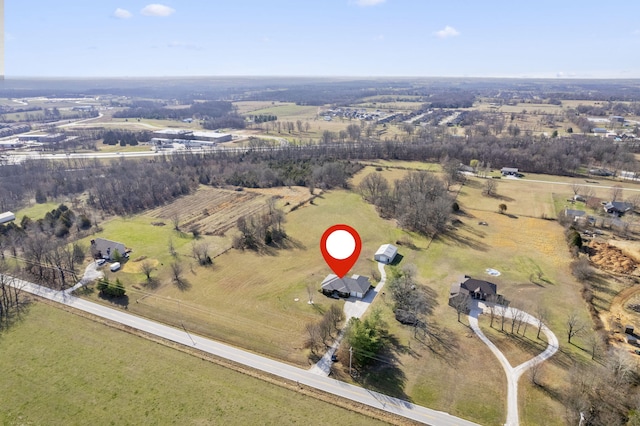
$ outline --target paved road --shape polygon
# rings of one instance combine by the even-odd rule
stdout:
[[[31,283],[16,279],[13,284],[30,293],[145,332],[187,346],[193,347],[207,353],[296,382],[302,385],[314,388],[354,401],[430,425],[439,426],[471,426],[477,424],[444,413],[413,404],[409,402],[312,373],[306,370],[264,357],[189,333],[185,330],[171,327],[129,314],[123,311],[84,300],[60,291],[56,291]]]
[[[361,318],[375,298],[380,292],[386,282],[386,272],[384,268],[384,264],[378,262],[378,269],[381,275],[381,279],[374,289],[368,292],[363,299],[359,299],[352,297],[346,300],[344,307],[345,317],[346,317],[345,326],[349,319],[353,317]],[[326,376],[330,374],[332,363],[331,358],[335,353],[344,336],[344,328],[339,334],[331,346],[323,356],[309,371],[318,374]]]
[[[558,349],[558,340],[554,333],[544,325],[542,325],[542,332],[547,336],[548,346],[544,351],[535,357],[513,368],[504,355],[483,333],[478,324],[478,317],[486,306],[473,300],[474,304],[468,316],[470,326],[478,336],[490,349],[498,359],[506,373],[508,386],[507,405],[507,418],[505,426],[515,426],[519,425],[518,401],[518,381],[522,374],[531,367],[544,361],[553,355]],[[538,320],[525,312],[514,308],[506,308],[502,313],[505,317],[511,318],[515,315],[520,315],[524,321],[536,326],[538,325]]]

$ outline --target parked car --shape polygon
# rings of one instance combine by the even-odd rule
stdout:
[[[111,264],[110,267],[111,272],[114,272],[120,269],[121,265],[119,262],[115,262]]]
[[[104,259],[98,259],[96,262],[97,266],[101,266],[105,264],[106,262],[106,260]]]

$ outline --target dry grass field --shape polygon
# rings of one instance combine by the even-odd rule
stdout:
[[[0,357],[3,370],[0,387],[3,397],[0,412],[0,423],[4,425],[88,424],[103,425],[115,424],[146,425],[175,424],[188,425],[307,424],[312,417],[314,424],[331,425],[383,424],[383,422],[355,413],[335,405],[209,362],[203,359],[81,317],[42,303],[36,302],[30,306],[23,318],[9,330],[0,332]]]
[[[573,359],[583,362],[590,356],[578,346],[586,346],[587,335],[575,339],[577,346],[564,344],[565,317],[573,311],[588,322],[588,312],[580,294],[581,286],[572,276],[569,265],[572,259],[563,237],[563,228],[555,221],[541,219],[541,215],[555,217],[554,193],[567,198],[572,195],[570,178],[544,179],[534,175],[518,181],[500,179],[496,198],[482,195],[482,179],[470,178],[461,189],[457,199],[462,210],[450,232],[433,240],[400,230],[393,221],[379,219],[374,207],[364,202],[355,192],[341,190],[328,192],[288,214],[285,228],[290,238],[288,247],[260,252],[225,250],[230,246],[231,229],[225,237],[205,236],[195,243],[209,243],[215,256],[213,267],[200,267],[191,256],[192,236],[173,231],[169,220],[165,226],[151,225],[174,211],[193,212],[195,220],[220,191],[206,188],[174,205],[129,219],[116,219],[103,224],[102,236],[124,242],[135,250],[132,259],[144,256],[157,265],[153,285],[148,285],[133,260],[115,275],[124,280],[129,296],[129,311],[176,325],[184,324],[186,329],[298,365],[309,365],[304,347],[306,323],[317,320],[331,303],[340,303],[314,292],[314,305],[307,304],[309,287],[317,290],[322,279],[330,272],[321,257],[318,246],[321,233],[332,224],[347,223],[360,232],[364,249],[352,272],[370,276],[374,269],[373,254],[380,244],[400,242],[401,264],[416,264],[419,281],[434,290],[434,312],[429,321],[438,338],[415,339],[412,329],[400,325],[393,317],[389,297],[375,300],[398,343],[397,357],[400,368],[392,371],[384,367],[365,384],[392,394],[484,424],[504,423],[506,385],[503,371],[489,350],[471,332],[464,320],[458,324],[455,310],[447,306],[450,286],[464,274],[492,281],[512,304],[532,313],[541,305],[550,309],[549,325],[561,341],[561,352],[546,363],[543,376],[544,392],[521,379],[521,393],[522,424],[538,424],[539,418],[556,425],[562,414],[562,404],[548,395],[560,394]],[[526,339],[507,336],[496,331],[489,334],[515,364],[541,347],[530,329]],[[380,162],[381,172],[391,183],[412,169],[440,169],[431,164]],[[276,194],[291,198],[290,204],[309,195],[307,189],[257,190],[265,198]],[[185,266],[184,285],[173,284],[168,264],[178,261]],[[351,181],[354,186],[368,173],[374,172],[376,166],[367,166]],[[172,259],[166,246],[171,238],[179,255]],[[502,275],[493,278],[486,274],[487,267],[497,269]],[[504,202],[508,207],[507,214],[498,214],[498,204]],[[242,202],[253,203],[256,198],[245,198]],[[489,320],[482,319],[485,329]],[[100,300],[95,294],[88,296]]]

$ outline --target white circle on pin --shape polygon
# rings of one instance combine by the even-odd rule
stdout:
[[[326,248],[330,256],[336,259],[341,260],[346,259],[354,253],[356,246],[355,238],[348,231],[342,230],[336,230],[330,234],[326,241]]]

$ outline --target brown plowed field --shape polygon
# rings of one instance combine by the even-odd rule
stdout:
[[[177,215],[179,219],[180,228],[185,231],[196,229],[207,235],[222,235],[235,226],[238,218],[245,215],[249,215],[257,212],[264,208],[269,197],[254,192],[229,190],[207,187],[203,187],[193,194],[188,196],[182,197],[168,205],[149,211],[146,215],[165,221],[168,225],[172,225],[172,219]]]

